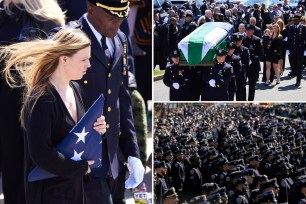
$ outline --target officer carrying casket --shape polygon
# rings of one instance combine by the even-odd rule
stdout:
[[[217,51],[217,59],[213,67],[203,69],[202,78],[202,79],[204,83],[203,87],[202,100],[205,101],[228,101],[229,99],[228,89],[230,80],[233,72],[233,67],[229,64],[225,62],[225,60],[227,53],[225,50],[221,49]]]
[[[193,75],[190,68],[187,66],[180,66],[179,63],[179,58],[180,54],[178,50],[173,50],[170,54],[171,59],[174,63],[167,66],[165,72],[164,76],[163,81],[166,86],[170,87],[170,101],[189,101],[193,100],[191,96],[192,90],[191,84],[192,82],[192,77]]]

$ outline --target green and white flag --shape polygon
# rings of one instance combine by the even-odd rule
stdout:
[[[230,23],[216,22],[209,22],[204,24],[195,30],[179,42],[178,47],[181,53],[181,60],[187,60],[188,64],[193,65],[199,64],[202,61],[213,61],[215,57],[217,49],[226,49],[226,38],[230,33],[233,27]]]

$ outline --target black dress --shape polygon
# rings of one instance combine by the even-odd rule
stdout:
[[[84,204],[83,189],[83,177],[88,169],[87,161],[83,160],[78,161],[74,161],[69,158],[65,158],[62,154],[56,151],[55,147],[70,131],[74,127],[75,123],[58,93],[51,85],[46,94],[40,97],[34,107],[31,115],[27,114],[25,118],[26,133],[25,134],[25,177],[26,199],[28,204]],[[58,177],[31,182],[26,181],[29,172],[37,165],[51,173],[58,175]],[[78,120],[85,114],[84,99],[76,82],[71,82],[70,84],[74,92],[76,103]]]

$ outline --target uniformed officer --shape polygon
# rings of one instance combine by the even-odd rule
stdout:
[[[191,101],[193,100],[191,94],[193,90],[192,89],[192,80],[193,76],[191,70],[186,66],[180,66],[179,63],[180,58],[179,60],[180,55],[178,50],[175,50],[170,53],[171,58],[174,63],[166,67],[165,73],[164,74],[163,81],[166,86],[170,87],[170,101]]]
[[[272,190],[276,198],[278,198],[279,194],[279,186],[277,182],[277,179],[275,178],[262,182],[260,185],[260,188],[261,192],[268,192]]]
[[[304,52],[306,49],[306,27],[300,23],[301,14],[297,13],[296,13],[293,19],[294,25],[291,26],[288,33],[288,44],[287,42],[289,52],[290,52],[289,56],[289,60],[291,65],[293,74],[297,76],[296,82],[295,86],[299,87],[301,82],[303,68]]]
[[[258,169],[261,174],[266,174],[264,175],[270,176],[271,174],[271,168],[272,164],[271,161],[273,157],[272,156],[272,151],[268,149],[262,152],[263,158],[261,162],[259,163],[259,167]]]
[[[276,163],[277,164],[273,166],[273,170],[274,168],[276,172],[276,177],[278,182],[279,188],[279,195],[277,198],[278,202],[281,203],[287,203],[289,202],[289,198],[288,196],[291,190],[292,184],[293,186],[293,181],[289,176],[289,168],[287,164],[284,161],[280,160],[280,162]]]
[[[256,169],[258,169],[260,160],[258,155],[254,155],[250,157],[249,160],[249,165],[245,168],[248,169],[253,169],[256,176],[259,176],[260,174],[258,170]]]
[[[249,92],[248,101],[253,101],[255,96],[255,95],[256,81],[257,83],[259,77],[259,73],[261,69],[260,64],[260,58],[263,54],[263,50],[260,39],[256,36],[253,35],[255,27],[253,25],[247,24],[246,27],[246,36],[244,37],[242,45],[248,48],[250,53],[250,58],[251,62],[246,71],[249,83]]]
[[[236,80],[237,90],[236,97],[236,101],[246,101],[246,73],[247,67],[248,67],[250,62],[249,49],[244,46],[242,46],[242,43],[244,35],[238,33],[234,33],[236,34],[233,34],[233,43],[235,43],[237,47],[234,52],[234,54],[241,58],[241,72],[237,75],[236,76]]]
[[[228,89],[230,80],[233,72],[233,67],[229,64],[225,62],[225,60],[227,53],[225,50],[221,49],[217,51],[217,59],[213,67],[203,69],[202,78],[204,84],[203,87],[202,100],[205,101],[228,101],[229,99]]]
[[[87,95],[89,107],[103,92],[105,99],[104,105],[105,109],[103,112],[107,122],[107,133],[103,135],[102,146],[102,163],[101,167],[93,169],[90,174],[91,178],[91,182],[86,183],[85,188],[86,201],[88,204],[105,203],[112,203],[111,192],[114,183],[117,182],[118,175],[120,170],[118,151],[121,150],[126,160],[129,156],[139,158],[139,152],[132,113],[131,100],[128,90],[128,83],[127,48],[126,37],[119,29],[122,22],[128,16],[129,6],[129,2],[124,0],[120,1],[98,0],[88,0],[87,11],[79,21],[81,29],[86,33],[91,40],[91,49],[92,57],[90,58],[91,68],[84,76],[80,82]],[[130,163],[135,171],[144,170],[139,159],[140,165]]]
[[[237,91],[237,81],[236,76],[240,75],[242,71],[241,62],[241,58],[233,53],[237,47],[235,43],[229,42],[227,45],[227,54],[226,59],[225,61],[233,67],[233,73],[231,79],[230,78],[229,88],[228,93],[229,91],[229,101],[234,101],[234,98]]]
[[[177,147],[173,149],[174,156],[174,160],[171,166],[171,172],[172,182],[172,186],[175,188],[179,195],[179,197],[182,197],[184,192],[183,191],[183,186],[185,179],[185,171],[184,166],[182,162],[183,157],[182,154],[182,149],[181,149]]]
[[[164,161],[160,162],[159,161],[155,161],[154,164],[154,169],[157,174],[156,185],[155,190],[155,194],[157,198],[157,202],[158,204],[162,204],[162,195],[166,193],[168,191],[169,187],[165,179],[166,171],[167,173],[167,168]]]
[[[247,198],[246,195],[248,189],[247,184],[246,178],[245,177],[241,177],[237,179],[234,184],[235,186],[235,190],[234,194],[230,197],[230,200],[229,204],[247,204],[249,203]]]
[[[194,197],[201,194],[202,178],[202,176],[200,170],[199,170],[201,162],[199,155],[196,153],[190,157],[191,166],[186,170],[186,177],[184,190],[185,188],[187,201]]]
[[[300,204],[305,204],[306,202],[305,203],[306,197],[306,178],[304,177],[301,179],[297,180],[294,184],[295,191],[293,192],[294,196],[293,195],[291,199],[290,202]]]

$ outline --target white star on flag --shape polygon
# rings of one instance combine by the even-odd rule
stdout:
[[[83,160],[82,159],[81,157],[84,152],[85,151],[83,151],[79,153],[77,153],[74,149],[74,156],[70,158],[75,161]]]
[[[85,127],[84,127],[81,133],[74,133],[78,138],[78,139],[76,143],[76,145],[79,141],[83,141],[84,145],[85,143],[85,136],[90,132],[85,132]]]

